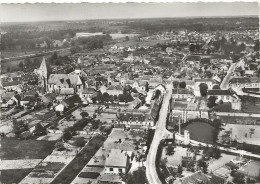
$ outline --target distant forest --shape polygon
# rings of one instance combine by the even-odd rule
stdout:
[[[77,32],[103,32],[104,34],[117,33],[119,32],[124,33],[138,33],[142,35],[147,35],[162,31],[174,31],[186,29],[190,31],[225,31],[240,30],[259,29],[259,17],[222,17],[220,18],[165,18],[143,19],[133,19],[111,20],[92,20],[70,21],[39,22],[17,23],[2,23],[0,27],[0,31],[6,33],[2,35],[1,46],[1,50],[7,50],[14,49],[20,45],[22,49],[31,49],[38,48],[39,44],[46,42],[49,48],[53,40],[60,40],[73,38]]]

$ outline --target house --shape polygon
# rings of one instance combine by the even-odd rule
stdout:
[[[120,149],[111,149],[108,154],[106,158],[105,165],[105,174],[114,174],[127,173],[128,170],[130,165],[130,159],[127,153],[127,152],[124,151]]]
[[[92,98],[96,96],[97,95],[97,91],[93,88],[86,88],[81,91],[79,93],[80,98]]]
[[[41,97],[41,99],[44,104],[48,104],[54,101],[55,99],[56,101],[56,94],[54,93],[49,93],[45,94],[45,95]]]
[[[144,110],[130,109],[125,109],[127,110],[117,112],[117,119],[115,122],[116,126],[118,124],[122,124],[126,126],[126,127],[130,127],[132,125],[139,125],[148,127],[152,127],[154,126],[156,121],[157,121],[158,116],[160,107],[160,100],[155,100],[151,106],[151,109]]]
[[[6,92],[2,94],[1,97],[1,107],[3,108],[7,108],[7,107],[15,105],[18,106],[20,105],[21,96],[18,94],[13,93],[15,92]]]
[[[103,93],[107,92],[107,87],[105,86],[101,86],[99,89],[99,90],[103,95]]]
[[[233,94],[235,94],[232,90],[228,89],[229,90],[216,89],[212,89],[214,90],[208,90],[208,94],[207,92],[208,98],[212,96],[215,96],[217,98],[216,102],[220,101],[221,99],[224,102],[231,102],[235,101],[235,98],[232,98]]]
[[[64,100],[58,105],[55,107],[55,111],[63,112],[81,103],[81,99],[78,95],[74,95]]]
[[[191,90],[184,88],[185,89],[180,88],[176,88],[172,90],[172,98],[173,98],[177,100],[189,100],[187,99],[192,100],[190,99],[194,98],[194,95]]]
[[[17,91],[19,94],[22,90],[22,81],[10,81],[4,82],[3,80],[0,84],[2,88],[8,91]]]
[[[123,89],[121,85],[112,85],[108,87],[107,90],[106,90],[109,95],[113,95],[120,96],[118,95],[123,94]]]
[[[162,94],[164,94],[166,90],[166,87],[162,84],[160,84],[154,88],[154,92],[155,91],[159,90],[161,93]]]
[[[48,83],[48,89],[51,93],[53,91],[57,93],[61,92],[59,90],[59,89],[64,88],[74,88],[75,92],[77,92],[80,90],[84,89],[85,83],[83,78],[78,75],[60,74],[52,74],[49,76]]]
[[[146,89],[147,84],[148,86],[148,82],[143,80],[137,80],[133,82],[132,88],[134,88],[138,90],[139,91],[145,91]]]
[[[236,89],[249,88],[260,88],[260,78],[254,77],[251,78],[247,77],[242,77],[240,78],[232,78],[229,82],[229,87]]]
[[[22,98],[20,102],[21,106],[26,107],[34,106],[37,102],[37,100],[38,98],[34,96],[24,96],[26,97]]]

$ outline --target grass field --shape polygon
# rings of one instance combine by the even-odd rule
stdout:
[[[55,142],[51,141],[45,141],[25,140],[20,140],[12,138],[7,138],[5,137],[1,139],[1,153],[0,158],[4,160],[26,159],[43,159],[53,151]]]
[[[260,104],[256,104],[248,101],[247,102],[243,102],[242,105],[242,112],[253,113],[260,113]]]
[[[7,184],[19,183],[22,179],[32,171],[32,169],[13,169],[11,170],[2,170],[0,176],[0,183]]]
[[[76,158],[71,161],[67,166],[51,183],[54,184],[60,184],[58,183],[66,184],[70,184],[73,180],[79,173],[84,167],[92,157],[103,144],[105,139],[104,140],[103,136],[98,135],[94,137],[89,141],[89,142],[81,151],[76,157]]]
[[[224,129],[220,132],[219,136],[221,137],[221,135],[225,134],[225,131],[232,131],[231,136],[234,141],[235,138],[238,142],[242,143],[244,142],[248,144],[260,145],[260,141],[259,143],[260,137],[260,133],[259,135],[260,129],[260,125],[250,125],[232,124],[228,124],[222,127]],[[252,132],[251,130],[252,128]]]
[[[260,123],[260,119],[257,117],[248,117],[236,116],[238,117],[234,116],[219,116],[220,119],[222,123],[231,124],[257,124],[257,123],[259,124]]]

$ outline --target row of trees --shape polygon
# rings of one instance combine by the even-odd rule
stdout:
[[[173,81],[173,87],[176,88],[186,88],[186,82],[184,81],[180,82],[178,81]]]
[[[1,50],[5,50],[16,49],[20,48],[21,49],[34,49],[39,48],[41,44],[45,42],[47,44],[47,48],[50,48],[58,46],[54,44],[53,45],[53,40],[58,40],[69,39],[75,36],[76,32],[75,30],[60,30],[40,31],[24,31],[12,29],[5,34],[2,35],[1,40]]]

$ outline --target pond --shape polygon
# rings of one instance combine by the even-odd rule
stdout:
[[[195,121],[182,128],[182,134],[184,130],[188,130],[190,134],[190,138],[194,140],[210,144],[212,144],[214,143],[213,139],[214,135],[215,134],[213,133],[217,131],[215,127],[214,127],[208,123],[200,121]]]

